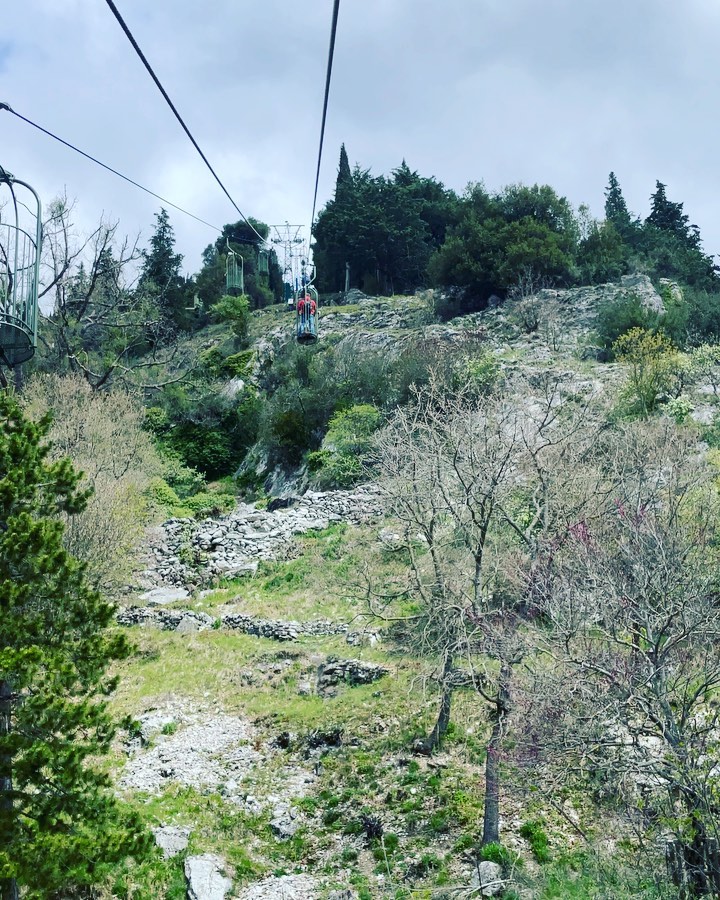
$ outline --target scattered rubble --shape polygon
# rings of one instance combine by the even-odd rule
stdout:
[[[321,895],[318,880],[310,876],[302,874],[303,875],[286,875],[269,877],[246,888],[238,894],[238,900],[317,900]]]
[[[254,575],[260,560],[276,559],[288,550],[295,535],[325,528],[336,521],[356,525],[372,520],[380,514],[379,490],[371,486],[363,486],[351,491],[308,492],[290,505],[272,510],[257,509],[252,505],[240,503],[233,512],[225,516],[198,521],[191,519],[170,519],[151,534],[146,567],[140,580],[158,598],[160,588],[185,588],[189,585],[205,584],[220,576]],[[154,602],[172,602],[167,599]]]

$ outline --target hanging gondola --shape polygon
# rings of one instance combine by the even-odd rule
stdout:
[[[0,166],[0,364],[13,368],[29,360],[34,354],[37,343],[39,269],[42,231],[42,208],[38,195],[30,185],[17,179]],[[21,199],[28,192],[32,198]]]
[[[227,250],[226,265],[226,288],[229,294],[238,290],[240,294],[244,294],[244,258],[238,253],[232,250],[226,239]],[[240,264],[238,267],[238,260],[240,260]]]
[[[298,291],[296,298],[296,338],[299,344],[311,344],[316,342],[318,338],[318,320],[319,314],[318,293],[312,285],[307,285]]]

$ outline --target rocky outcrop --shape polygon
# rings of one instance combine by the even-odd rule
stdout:
[[[186,850],[188,846],[191,829],[185,826],[178,826],[168,825],[166,826],[160,826],[152,829],[155,837],[156,843],[163,853],[165,859],[171,858]]]
[[[224,900],[227,895],[232,888],[232,880],[224,874],[224,861],[218,856],[211,854],[204,854],[200,856],[189,856],[185,861],[184,869],[187,882],[187,900]]]
[[[489,897],[498,895],[504,891],[505,884],[502,878],[502,870],[500,865],[494,862],[488,861],[483,861],[478,863],[471,885],[472,889],[479,890],[481,897]]]
[[[313,530],[321,530],[333,523],[343,522],[352,525],[359,525],[377,517],[380,512],[379,492],[371,486],[363,486],[351,491],[308,492],[289,507],[269,511],[242,503],[228,515],[198,522],[191,519],[170,519],[150,535],[147,565],[141,579],[147,588],[178,587],[208,583],[220,576],[253,575],[260,560],[276,559],[286,553],[295,536]]]

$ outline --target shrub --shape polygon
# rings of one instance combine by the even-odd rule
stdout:
[[[187,498],[184,501],[184,505],[198,518],[213,516],[217,516],[234,508],[236,501],[235,496],[231,494],[203,492]]]
[[[310,455],[309,460],[310,468],[316,472],[315,482],[321,487],[350,487],[362,479],[364,472],[363,461],[372,446],[372,435],[380,425],[381,415],[377,408],[369,404],[362,404],[334,413],[330,420],[327,431],[320,450]]]
[[[67,517],[65,529],[65,543],[68,550],[86,564],[88,576],[93,584],[111,589],[125,582],[132,563],[132,552],[140,537],[148,514],[144,493],[154,476],[158,476],[162,469],[161,459],[144,425],[145,413],[139,401],[123,391],[95,392],[80,375],[62,376],[47,374],[29,381],[23,395],[24,406],[34,419],[51,410],[54,416],[50,432],[53,459],[67,455],[84,475],[83,486],[93,488],[93,494],[82,514]]]
[[[602,305],[599,310],[596,322],[596,330],[600,345],[607,350],[611,349],[621,336],[633,329],[653,330],[657,327],[659,320],[658,314],[644,306],[636,294],[632,293],[627,295],[620,294],[613,300]]]
[[[520,835],[528,841],[532,852],[537,862],[542,863],[548,862],[551,859],[548,847],[548,837],[540,820],[526,821],[519,830]]]
[[[494,862],[502,867],[504,872],[508,872],[520,864],[520,859],[517,854],[498,843],[492,842],[484,845],[480,850],[480,860]]]
[[[255,354],[255,350],[249,349],[229,356],[224,359],[221,364],[221,368],[224,374],[231,377],[246,377],[250,374]]]
[[[662,334],[650,332],[641,328],[634,328],[619,338],[613,345],[613,352],[618,360],[629,365],[628,381],[622,397],[628,405],[628,412],[646,419],[656,409],[661,399],[672,392],[679,385],[683,367],[681,360],[669,339]]]
[[[247,340],[250,317],[250,304],[249,299],[246,295],[234,296],[225,295],[211,307],[211,312],[218,322],[227,322],[239,343]]]

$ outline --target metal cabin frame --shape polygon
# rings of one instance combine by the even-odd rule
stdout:
[[[12,368],[33,358],[37,343],[39,271],[42,239],[42,206],[38,195],[31,185],[14,177],[0,166],[0,363]],[[32,194],[34,209],[20,198],[16,191],[19,186]]]

